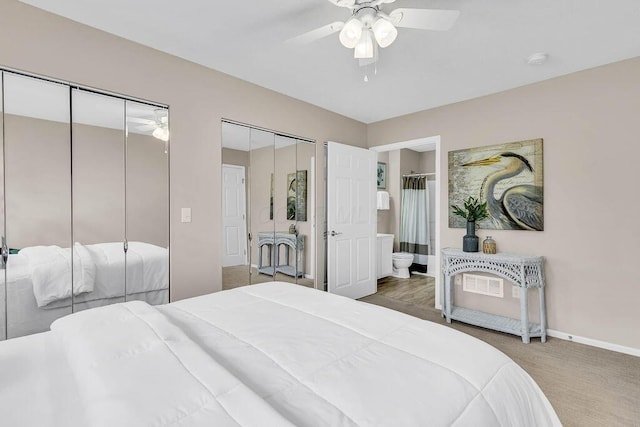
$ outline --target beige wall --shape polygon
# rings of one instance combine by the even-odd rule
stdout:
[[[635,226],[635,214],[640,208],[637,184],[640,180],[638,132],[638,115],[640,111],[640,59],[633,59],[476,99],[376,123],[368,126],[370,147],[440,134],[442,151],[440,168],[442,172],[440,213],[443,220],[440,229],[443,247],[460,247],[464,230],[447,228],[447,151],[535,138],[544,138],[545,228],[544,232],[480,230],[479,236],[493,235],[500,250],[542,255],[546,257],[547,298],[549,327],[554,330],[640,349],[640,282],[636,268],[639,254],[640,228]],[[518,302],[488,300],[494,311],[511,311]]]
[[[4,126],[5,140],[5,180],[6,232],[7,244],[12,248],[20,249],[27,246],[46,245],[57,245],[61,247],[71,247],[71,148],[69,142],[69,124],[55,122],[14,115],[6,114]]]
[[[5,139],[6,173],[5,179],[7,242],[13,248],[41,245],[56,245],[68,248],[71,242],[71,200],[73,188],[73,232],[75,241],[85,244],[123,241],[125,231],[125,175],[123,131],[79,124],[73,124],[73,151],[70,143],[69,124],[7,114],[5,118]],[[164,144],[153,137],[130,133],[127,140],[127,236],[129,241],[142,241],[167,248],[168,238],[168,185],[167,156],[164,152]]]
[[[420,162],[419,171],[422,173],[435,173],[436,160],[435,157],[435,151],[428,151],[420,153]],[[428,177],[428,181],[434,178],[432,177]]]
[[[318,175],[316,181],[318,224],[324,224],[324,179],[322,175],[323,142],[328,140],[366,147],[366,125],[339,115],[229,76],[22,4],[15,0],[0,0],[0,65],[11,67],[170,105],[171,149],[171,296],[175,300],[219,290],[221,286],[221,231],[219,226],[221,217],[221,119],[225,118],[316,140],[316,160]],[[180,207],[192,207],[192,223],[180,223]],[[325,260],[319,256],[318,266]]]
[[[231,165],[244,166],[246,173],[246,169],[249,165],[249,152],[245,151],[227,148],[222,148],[222,163]]]
[[[165,152],[165,144],[152,136],[138,134],[129,132],[127,140],[127,236],[129,241],[138,241],[150,243],[162,247],[167,247],[169,243],[169,194],[168,189],[169,183],[168,158]]]
[[[116,242],[122,240],[125,232],[125,161],[124,130],[106,129],[94,126],[77,125],[73,124],[73,144],[72,161],[74,197],[73,201],[74,241],[86,244],[93,244],[101,242]]]

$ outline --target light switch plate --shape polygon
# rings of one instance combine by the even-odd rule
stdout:
[[[191,223],[192,219],[191,218],[191,208],[182,208],[181,211],[181,222],[184,223]]]

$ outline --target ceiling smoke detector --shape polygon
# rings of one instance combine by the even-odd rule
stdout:
[[[545,63],[548,59],[549,55],[548,54],[543,52],[538,52],[540,53],[534,53],[530,55],[527,59],[527,63],[530,65],[541,65]]]

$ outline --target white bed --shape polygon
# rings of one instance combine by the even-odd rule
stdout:
[[[161,426],[232,425],[265,426],[273,425],[320,426],[387,425],[394,426],[544,426],[561,425],[553,409],[534,381],[515,363],[492,346],[449,328],[387,309],[287,283],[273,282],[231,290],[155,307],[137,301],[80,312],[54,322],[51,332],[0,343],[0,414],[15,415],[2,425],[78,425]],[[70,415],[60,423],[60,414]]]
[[[129,242],[126,264],[121,242],[89,245],[74,244],[74,285],[73,312],[125,301],[124,277],[127,283],[126,300],[142,300],[154,305],[167,303],[169,299],[168,282],[168,249],[142,242]],[[54,320],[71,313],[71,265],[69,248],[60,248],[56,246],[26,247],[17,254],[9,255],[6,273],[7,325],[9,338],[47,331]],[[1,300],[4,308],[4,291]],[[5,337],[3,327],[0,336]]]

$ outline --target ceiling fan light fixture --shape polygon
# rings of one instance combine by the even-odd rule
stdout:
[[[354,52],[354,58],[358,59],[362,59],[373,58],[374,54],[374,47],[373,38],[370,30],[367,30],[363,32],[359,41],[355,47]]]
[[[163,127],[158,127],[152,132],[152,136],[160,140],[165,142],[169,140],[169,130]]]
[[[363,33],[363,24],[360,20],[356,18],[352,18],[346,23],[340,32],[339,37],[340,41],[342,45],[348,48],[354,48],[359,42]]]
[[[395,40],[397,36],[398,32],[394,25],[388,20],[380,16],[374,23],[372,27],[373,32],[376,40],[380,47],[384,48],[392,44]]]

